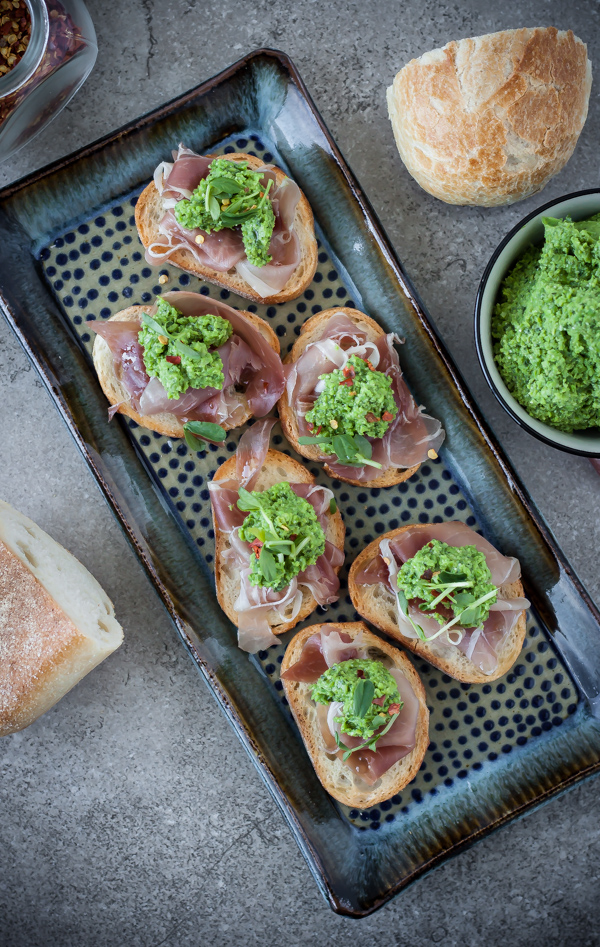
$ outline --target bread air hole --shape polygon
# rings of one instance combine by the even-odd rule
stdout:
[[[109,628],[103,620],[104,619],[99,619],[97,622],[98,628],[107,635],[111,633]]]
[[[31,567],[38,568],[38,562],[35,556],[32,551],[21,542],[17,542],[17,546]]]

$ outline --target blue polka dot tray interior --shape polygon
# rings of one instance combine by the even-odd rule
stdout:
[[[596,724],[599,661],[593,645],[597,616],[479,415],[348,170],[325,133],[289,62],[276,54],[260,54],[115,138],[1,194],[0,213],[11,266],[0,266],[0,287],[7,315],[29,351],[172,616],[184,642],[284,812],[320,886],[336,910],[356,915],[368,913],[422,872],[472,840],[597,768],[600,762],[600,740]],[[235,631],[215,603],[213,575],[214,539],[207,486],[217,467],[235,450],[241,431],[232,431],[223,445],[193,454],[183,442],[152,433],[119,416],[109,424],[106,403],[91,367],[92,325],[130,304],[151,302],[158,293],[182,287],[255,312],[271,323],[287,353],[307,316],[337,304],[361,308],[407,340],[400,352],[403,369],[417,400],[444,423],[448,435],[440,457],[423,465],[410,480],[396,487],[371,490],[330,481],[315,467],[310,470],[334,491],[348,530],[340,602],[305,622],[356,620],[346,588],[347,566],[372,538],[404,523],[459,519],[485,533],[502,551],[521,559],[527,593],[533,602],[524,650],[508,676],[486,685],[462,685],[423,662],[413,658],[427,690],[431,743],[417,777],[402,793],[370,810],[350,810],[334,802],[318,784],[286,705],[278,672],[287,641],[249,658],[236,648]],[[246,151],[287,168],[304,189],[315,211],[320,258],[314,281],[302,297],[278,307],[254,305],[167,265],[159,269],[147,265],[134,223],[134,206],[154,167],[180,140],[200,151]],[[271,443],[279,449],[294,454],[276,426]],[[223,136],[236,123],[240,131]]]

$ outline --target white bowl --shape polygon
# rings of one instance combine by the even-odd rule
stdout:
[[[563,432],[534,418],[520,405],[507,388],[494,361],[491,328],[492,313],[499,296],[501,283],[515,262],[531,244],[542,245],[544,230],[541,217],[563,218],[569,215],[575,221],[585,219],[600,212],[600,190],[594,189],[574,193],[546,204],[526,217],[511,230],[498,246],[487,265],[478,290],[475,308],[475,338],[478,357],[486,379],[498,401],[518,424],[537,438],[561,450],[589,457],[600,457],[600,429],[596,428],[570,433]]]

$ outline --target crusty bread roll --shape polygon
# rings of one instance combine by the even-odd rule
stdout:
[[[419,464],[406,468],[391,467],[377,475],[375,467],[373,478],[367,482],[341,476],[331,471],[318,445],[301,445],[297,439],[300,435],[295,406],[290,404],[286,389],[278,402],[278,407],[281,425],[284,435],[298,453],[310,460],[322,463],[325,471],[331,476],[341,481],[367,488],[386,487],[400,483],[409,478],[419,469]],[[375,341],[385,334],[383,329],[370,317],[358,310],[345,307],[338,307],[314,314],[302,324],[300,335],[284,360],[284,364],[293,363],[299,359],[309,344],[320,339],[328,321],[338,313],[343,313],[360,328],[364,330],[370,341]]]
[[[256,302],[268,305],[285,302],[295,298],[305,291],[312,281],[318,263],[313,213],[308,201],[302,191],[294,219],[294,229],[298,236],[301,252],[300,262],[281,291],[265,297],[261,296],[233,269],[226,272],[221,272],[199,263],[190,250],[180,249],[173,253],[167,262],[199,277]],[[135,220],[141,242],[146,248],[159,237],[158,226],[165,212],[162,197],[152,181],[139,196],[135,210]],[[264,167],[264,162],[256,157],[245,153],[236,153],[217,156],[234,162],[245,161],[252,171]],[[286,177],[282,170],[274,168],[278,184]]]
[[[121,644],[124,632],[115,618],[112,603],[92,575],[68,552],[28,518],[0,499],[0,736],[23,729],[48,710],[91,670]]]
[[[169,411],[151,415],[141,415],[133,406],[130,394],[122,383],[120,366],[116,364],[108,344],[101,336],[96,335],[93,348],[93,361],[101,387],[111,405],[119,405],[117,412],[133,419],[138,425],[168,437],[182,438],[184,434],[183,420]],[[264,337],[272,349],[279,355],[280,351],[279,341],[274,331],[269,324],[256,315],[246,311],[240,311],[240,315],[244,316]],[[108,321],[139,322],[141,328],[142,313],[150,313],[153,307],[149,305],[135,305],[115,313]],[[254,415],[246,403],[246,413],[235,423],[229,420],[224,421],[221,426],[226,430],[243,425]],[[245,396],[240,393],[240,397],[245,401]]]
[[[401,670],[411,686],[420,706],[417,722],[415,746],[409,754],[397,762],[371,787],[362,781],[357,785],[350,769],[343,761],[326,753],[323,738],[318,721],[316,705],[310,696],[312,684],[294,681],[282,681],[286,697],[318,777],[328,793],[345,805],[364,809],[379,804],[402,790],[417,774],[429,744],[429,713],[426,701],[426,693],[418,674],[405,654],[373,634],[363,622],[334,624],[336,628],[354,638],[362,631],[368,645],[370,657]],[[281,672],[285,671],[300,659],[305,642],[328,625],[313,625],[299,631],[288,645],[282,661]]]
[[[410,174],[431,194],[448,203],[490,206],[509,204],[535,194],[566,164],[575,147],[587,115],[592,76],[586,45],[571,33],[549,28],[508,30],[453,42],[409,62],[397,75],[387,93],[389,113],[398,149]]]
[[[411,524],[380,535],[361,551],[350,567],[348,578],[348,588],[354,608],[363,618],[419,656],[455,679],[465,683],[487,683],[504,676],[516,661],[522,649],[526,632],[526,614],[524,610],[498,652],[498,667],[492,674],[485,674],[456,647],[449,650],[438,638],[430,643],[414,638],[409,638],[403,635],[399,628],[397,619],[396,598],[390,589],[382,583],[370,585],[358,585],[355,577],[378,556],[380,541],[387,538],[392,539],[407,529],[426,528],[428,524]],[[525,593],[520,579],[501,587],[500,592],[504,599],[522,598]]]
[[[215,521],[215,577],[217,597],[220,606],[234,624],[238,625],[238,614],[234,607],[240,591],[240,580],[239,571],[228,559],[227,553],[231,546],[229,533],[219,528]],[[269,448],[262,469],[253,488],[262,492],[277,483],[286,481],[290,483],[315,483],[315,478],[302,464],[281,452]],[[306,618],[317,607],[317,603],[307,586],[302,586],[302,604],[296,617],[282,624],[275,611],[269,613],[267,617],[274,635],[284,633]],[[344,549],[345,527],[340,513],[338,509],[333,513],[327,512],[326,539],[343,551]],[[214,474],[214,481],[235,479],[236,461],[235,455],[221,465]]]

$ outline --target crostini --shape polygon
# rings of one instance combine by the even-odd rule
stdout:
[[[428,457],[435,458],[445,435],[439,421],[423,413],[414,400],[402,376],[393,334],[386,334],[374,320],[356,309],[337,308],[318,313],[306,321],[296,342],[284,362],[291,365],[278,408],[284,434],[296,451],[313,461],[323,462],[326,473],[338,480],[367,487],[387,487],[408,479]]]
[[[273,408],[284,387],[284,377],[277,336],[268,324],[253,313],[235,310],[223,303],[197,293],[175,291],[159,297],[153,306],[134,306],[117,313],[105,322],[89,323],[97,335],[93,349],[93,360],[101,386],[111,405],[109,416],[117,412],[128,416],[144,427],[171,437],[186,437],[190,447],[200,450],[203,431],[208,440],[223,440],[227,430],[240,426],[253,416],[264,416]]]
[[[155,171],[153,181],[142,192],[136,204],[135,216],[139,237],[146,250],[146,260],[154,266],[167,262],[247,298],[266,304],[281,303],[295,298],[305,290],[313,279],[317,264],[317,247],[312,210],[300,188],[281,170],[249,154],[199,155],[180,145],[171,162],[162,162]]]
[[[403,653],[374,634],[361,622],[313,625],[298,632],[287,647],[281,666],[281,676],[286,697],[318,777],[328,793],[345,805],[360,808],[374,806],[400,792],[417,774],[429,743],[428,725],[429,719],[425,690],[415,669]]]
[[[348,586],[354,607],[362,617],[447,674],[462,682],[485,683],[503,676],[515,662],[522,648],[526,630],[526,610],[530,604],[524,596],[518,559],[503,556],[485,539],[462,522],[447,522],[436,524],[416,524],[398,528],[377,538],[362,551],[350,568]]]
[[[339,587],[338,572],[343,562],[345,528],[331,491],[316,484],[314,478],[305,467],[287,455],[269,448],[269,434],[276,419],[268,418],[256,423],[242,435],[235,455],[218,468],[209,486],[215,531],[215,579],[218,603],[238,629],[238,644],[243,650],[253,653],[277,642],[276,635],[286,632],[308,616],[319,605],[325,606],[337,600]]]

